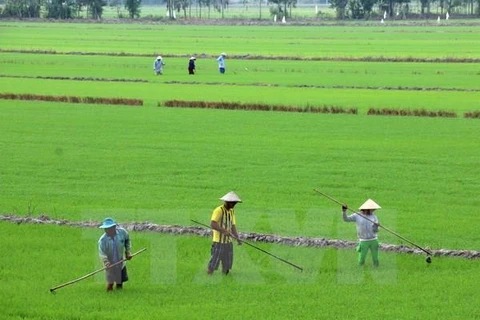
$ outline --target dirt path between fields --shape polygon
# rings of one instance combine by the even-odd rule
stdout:
[[[240,238],[254,242],[273,243],[301,247],[319,247],[346,248],[352,248],[356,246],[356,242],[351,241],[323,238],[301,237],[291,237],[268,234],[248,233],[240,233]],[[121,226],[130,231],[143,232],[147,231],[170,234],[181,235],[194,235],[206,237],[211,236],[211,230],[202,227],[173,225],[160,225],[148,222],[136,222],[132,223],[122,223]],[[29,224],[52,225],[66,226],[84,228],[97,228],[100,224],[95,221],[82,221],[54,220],[45,215],[37,217],[0,214],[0,221],[5,221],[18,224]],[[433,253],[433,256],[458,257],[469,259],[480,259],[480,251],[466,250],[432,249],[428,249]],[[425,254],[423,251],[402,245],[380,244],[381,250],[390,252],[414,254]]]

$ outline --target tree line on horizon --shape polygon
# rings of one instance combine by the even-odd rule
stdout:
[[[0,0],[0,17],[9,18],[37,18],[60,19],[73,19],[85,16],[92,19],[102,19],[104,8],[108,6],[116,8],[119,18],[128,18],[133,19],[140,18],[141,14],[142,0]],[[440,9],[440,14],[453,14],[457,13],[470,18],[480,18],[480,0],[350,0],[329,0],[330,7],[334,9],[338,20],[351,19],[368,19],[375,15],[375,10],[388,18],[404,19],[414,13],[413,8],[419,8],[419,16],[425,17],[430,15],[430,9],[435,6]],[[197,14],[196,18],[202,18],[202,7],[209,11],[212,9],[220,13],[222,18],[225,18],[224,13],[232,0],[143,0],[143,5],[165,5],[167,9],[167,19],[175,20],[179,16],[183,14],[184,19],[192,18],[192,9],[195,5]],[[239,0],[244,6],[251,5],[258,5],[260,10],[258,19],[262,18],[262,5],[268,6],[271,16],[292,17],[292,8],[296,8],[299,0]],[[120,12],[122,6],[128,13],[128,17],[123,17]]]

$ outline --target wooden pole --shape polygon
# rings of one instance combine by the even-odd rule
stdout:
[[[50,289],[51,294],[52,292],[53,294],[55,290],[62,288],[80,281],[85,279],[105,270],[109,269],[126,261],[128,260],[125,258],[107,267],[104,267],[98,270],[92,272],[77,279],[68,282],[57,286]],[[131,255],[131,257],[133,257],[145,251],[147,249],[145,248],[144,248]]]
[[[376,224],[381,228],[392,234],[405,241],[419,249],[429,255],[433,255],[433,254],[430,250],[425,249],[411,241],[402,236],[390,229],[380,224],[376,223],[363,215],[359,215],[368,221],[369,221]],[[314,191],[322,195],[332,201],[343,206],[346,205],[328,195],[316,189],[314,189]],[[354,213],[356,212],[348,207],[347,208],[347,209]]]

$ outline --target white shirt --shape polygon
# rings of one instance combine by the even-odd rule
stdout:
[[[217,59],[219,67],[220,68],[225,68],[225,61],[223,56],[222,55],[217,58]]]

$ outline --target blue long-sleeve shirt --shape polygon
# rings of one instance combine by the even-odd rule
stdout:
[[[113,239],[105,233],[101,236],[98,242],[99,256],[103,263],[110,262],[108,263],[112,264],[121,260],[124,259],[124,254],[130,254],[131,250],[131,244],[128,232],[124,228],[116,226],[116,233]]]
[[[154,61],[154,70],[157,72],[162,72],[163,70],[163,66],[166,64],[162,61],[164,60],[158,60],[158,59]]]

